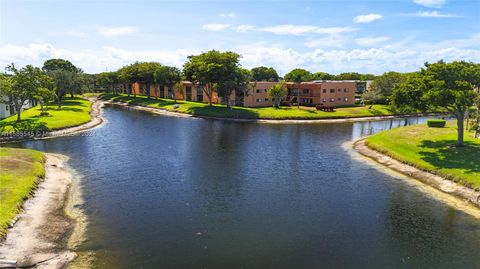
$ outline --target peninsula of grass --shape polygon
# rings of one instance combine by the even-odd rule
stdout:
[[[10,148],[0,148],[0,235],[0,239],[5,236],[10,223],[20,210],[24,200],[30,197],[38,184],[45,175],[44,161],[45,157],[43,153],[38,151],[33,150]]]
[[[48,115],[41,115],[40,105],[21,112],[21,122],[16,122],[18,116],[14,115],[0,121],[0,132],[8,134],[14,132],[25,132],[48,131],[61,129],[69,127],[77,126],[90,121],[91,102],[85,99],[78,97],[64,99],[61,104],[61,107],[53,103],[46,106],[47,108]]]
[[[175,102],[171,99],[156,99],[138,95],[135,97],[131,95],[121,94],[117,95],[109,94],[103,94],[99,97],[104,100],[112,100],[112,101],[163,109],[169,111],[191,114],[197,116],[223,118],[256,119],[324,119],[349,118],[379,116],[387,116],[392,114],[386,105],[375,105],[370,108],[362,106],[342,107],[337,108],[335,112],[330,112],[318,111],[313,107],[307,107],[301,106],[299,110],[296,106],[275,108],[273,107],[251,108],[234,106],[230,109],[223,105],[216,105],[210,106],[206,103],[177,100],[178,108],[174,109]]]
[[[457,131],[455,121],[449,121],[445,127],[441,128],[433,128],[429,127],[425,124],[396,128],[378,133],[367,138],[366,142],[367,146],[400,161],[414,166],[420,169],[436,174],[474,189],[480,189],[480,139],[475,139],[472,133],[468,132],[465,133],[465,143],[463,147],[456,147]]]

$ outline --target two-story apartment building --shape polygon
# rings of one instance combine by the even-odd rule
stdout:
[[[314,81],[310,82],[305,82],[298,84],[290,83],[286,83],[288,94],[284,101],[282,100],[284,104],[297,104],[297,91],[300,91],[299,96],[300,104],[310,106],[323,104],[327,106],[346,106],[355,104],[355,94],[358,85],[356,81]],[[137,82],[130,85],[127,90],[131,93],[138,94],[150,95],[151,97],[176,99],[181,100],[201,102],[208,102],[209,99],[202,86],[196,85],[188,81],[183,81],[183,90],[180,92],[176,91],[173,87],[150,84],[148,90],[146,84]],[[231,104],[240,105],[247,107],[267,107],[273,105],[272,99],[268,93],[268,89],[279,82],[252,82],[251,86],[246,93],[248,94],[231,92],[230,100]],[[212,96],[212,103],[225,103],[214,90]]]
[[[352,81],[315,81],[311,82],[304,82],[300,84],[288,83],[286,85],[288,92],[287,96],[284,101],[284,103],[297,104],[297,91],[299,91],[299,96],[300,104],[303,105],[311,106],[323,104],[329,106],[344,106],[353,105],[355,101],[356,82]],[[244,106],[249,107],[260,107],[271,106],[274,104],[268,94],[268,89],[278,82],[256,82],[254,88],[245,99]]]

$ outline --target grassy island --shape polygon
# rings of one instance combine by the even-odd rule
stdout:
[[[205,103],[177,100],[178,108],[174,109],[175,102],[171,99],[162,99],[148,98],[138,95],[135,97],[131,95],[121,94],[117,95],[109,94],[101,94],[100,99],[109,100],[144,106],[189,114],[197,116],[228,118],[259,119],[323,119],[346,118],[392,115],[387,106],[383,105],[374,105],[372,108],[360,106],[348,107],[338,107],[335,112],[330,112],[318,111],[313,107],[300,107],[300,110],[296,107],[282,107],[278,108],[270,107],[255,108],[239,107],[235,106],[230,109],[223,105],[216,105],[210,106]]]
[[[37,185],[45,175],[44,160],[44,153],[33,150],[10,148],[0,148],[0,224],[0,238],[5,236],[10,223],[19,211],[24,200],[30,196]]]
[[[371,148],[386,154],[398,160],[412,165],[422,170],[429,171],[472,188],[476,189],[480,189],[480,139],[474,139],[472,133],[466,132],[465,137],[465,143],[463,147],[456,147],[457,136],[456,123],[449,121],[445,128],[430,128],[425,124],[397,128],[381,132],[367,138],[366,144]]]
[[[17,117],[16,114],[0,121],[1,132],[10,133],[8,132],[35,131],[47,131],[56,130],[79,125],[90,121],[91,102],[85,99],[78,97],[65,99],[61,104],[61,107],[53,103],[47,106],[48,115],[41,115],[40,105],[21,112],[21,122],[16,121]]]

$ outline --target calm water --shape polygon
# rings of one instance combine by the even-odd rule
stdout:
[[[275,125],[227,122],[159,116],[107,107],[104,114],[108,122],[89,136],[70,137],[24,143],[19,146],[71,155],[70,165],[83,175],[84,209],[89,218],[88,240],[80,249],[95,252],[94,268],[476,268],[480,268],[480,221],[437,200],[408,185],[405,181],[386,174],[354,158],[341,146],[345,141],[383,129],[426,120],[417,119],[374,122],[297,125]]]

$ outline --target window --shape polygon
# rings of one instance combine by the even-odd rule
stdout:
[[[308,94],[309,93],[309,89],[303,89],[303,94]]]
[[[345,97],[344,100],[346,102],[348,102],[348,98]]]
[[[345,87],[344,92],[347,93],[348,91],[347,87],[346,89]]]
[[[335,89],[330,89],[330,93],[335,93]]]
[[[341,92],[342,90],[343,89],[338,89],[338,92]]]
[[[269,90],[265,89],[264,88],[264,92],[267,92]]]
[[[339,101],[340,101],[343,99],[341,98],[336,99]]]
[[[323,97],[322,102],[325,103],[326,101],[325,97],[324,99]]]
[[[335,102],[335,99],[334,98],[330,98],[330,102]]]
[[[265,98],[264,101],[266,102],[270,99],[267,98]]]
[[[323,89],[323,93],[326,93],[326,89]]]
[[[260,93],[260,89],[256,89],[256,93]]]
[[[261,103],[262,101],[262,99],[258,98],[256,100],[257,103]]]
[[[6,111],[9,111],[9,107],[10,106],[6,105]]]

